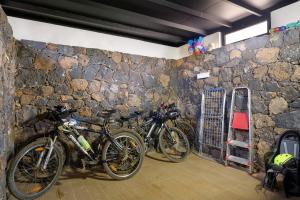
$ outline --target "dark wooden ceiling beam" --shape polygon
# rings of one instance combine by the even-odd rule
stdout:
[[[230,22],[227,21],[218,17],[208,14],[204,12],[198,11],[182,5],[165,0],[146,0],[156,4],[170,8],[181,12],[195,16],[200,18],[205,19],[214,23],[220,25],[227,27],[231,27]]]
[[[223,0],[226,2],[230,3],[235,6],[239,7],[254,15],[261,17],[262,15],[261,11],[258,9],[240,0]]]
[[[148,37],[149,41],[152,39],[158,41],[169,41],[169,43],[178,44],[184,42],[184,39],[178,36],[173,35],[154,31],[140,28],[126,25],[114,22],[111,22],[99,19],[92,18],[79,15],[73,13],[69,13],[51,9],[45,8],[38,6],[31,5],[24,3],[15,2],[10,0],[6,0],[1,6],[6,10],[13,11],[21,13],[30,14],[37,16],[44,17],[51,19],[58,20],[66,22],[80,24],[85,26],[89,26],[103,30],[103,29],[117,32],[129,34],[136,37],[135,38],[141,37],[144,39]]]
[[[23,2],[31,3],[40,5],[49,6],[54,5],[57,7],[64,9],[78,8],[79,9],[88,9],[97,8],[100,15],[102,11],[111,15],[115,15],[120,17],[121,18],[125,16],[128,17],[128,16],[134,19],[132,20],[137,19],[145,21],[145,23],[149,22],[154,23],[165,26],[175,28],[181,30],[187,31],[203,35],[206,35],[206,31],[200,28],[190,26],[158,18],[141,14],[131,11],[111,6],[98,2],[87,0],[71,0],[73,1],[65,0],[50,0],[52,1],[46,0],[20,0]]]

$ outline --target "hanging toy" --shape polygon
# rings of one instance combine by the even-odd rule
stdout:
[[[201,53],[200,49],[196,48],[195,47],[194,54],[195,55],[201,55]]]
[[[300,28],[300,20],[296,21],[298,22],[293,22],[289,23],[285,26],[283,26],[272,28],[268,31],[271,33],[282,32],[286,30],[297,28]]]
[[[188,41],[188,51],[190,54],[199,55],[203,54],[207,51],[206,50],[204,46],[204,38],[200,36],[199,38],[194,38],[192,41],[192,39]]]
[[[193,51],[194,55],[200,55],[201,54],[200,50],[198,46],[199,44],[197,39],[195,37],[193,42],[194,46],[194,53]]]
[[[282,32],[286,30],[288,28],[285,26],[279,26],[281,27],[277,27],[270,29],[270,33]]]
[[[286,26],[281,26],[280,29],[280,31],[285,31],[286,30]]]
[[[194,44],[193,40],[189,40],[188,43],[188,51],[190,54],[194,53]]]
[[[204,41],[203,37],[200,36],[199,38],[194,40],[195,49],[194,53],[195,55],[199,55],[205,53],[206,50],[204,46]]]
[[[200,49],[200,50],[203,55],[206,51],[206,48],[204,46],[204,38],[203,37],[199,37],[199,40],[201,44]]]

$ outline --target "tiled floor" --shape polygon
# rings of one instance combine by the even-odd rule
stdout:
[[[129,180],[119,181],[113,181],[105,174],[94,171],[83,173],[69,170],[62,175],[57,185],[53,187],[50,191],[40,198],[42,200],[53,200],[57,199],[70,200],[89,200],[93,199],[106,200],[166,200],[170,199],[189,200],[246,200],[281,200],[285,199],[283,193],[271,193],[260,188],[260,181],[248,175],[246,172],[229,167],[225,167],[212,161],[205,160],[191,154],[187,161],[180,163],[172,163],[146,157],[141,170],[138,174]],[[162,159],[160,155],[154,154],[154,158]],[[290,198],[289,200],[298,199],[296,198]]]

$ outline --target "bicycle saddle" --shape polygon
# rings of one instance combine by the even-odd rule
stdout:
[[[117,110],[115,109],[106,109],[104,110],[103,110],[97,115],[104,118],[109,118],[112,114],[116,113]]]
[[[136,118],[141,115],[142,115],[143,111],[136,111],[132,113],[131,113],[127,116],[122,116],[119,118],[123,121],[129,121],[131,119]]]
[[[89,118],[78,116],[76,116],[75,119],[81,122],[88,123],[88,124],[103,125],[104,121],[103,123],[103,117],[102,119],[100,118]]]

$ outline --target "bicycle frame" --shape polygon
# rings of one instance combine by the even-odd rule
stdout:
[[[50,143],[49,147],[49,151],[47,153],[45,163],[44,162],[42,168],[44,171],[47,167],[50,158],[54,148],[54,146],[57,140],[59,133],[66,135],[79,150],[91,160],[94,161],[99,161],[99,157],[94,157],[88,152],[83,148],[74,136],[74,135],[78,136],[81,134],[77,131],[79,130],[83,130],[83,131],[95,133],[100,135],[104,135],[104,137],[110,141],[116,149],[117,151],[121,152],[123,149],[122,145],[119,144],[112,136],[107,126],[107,120],[101,127],[101,131],[96,131],[92,129],[86,127],[80,126],[77,129],[73,127],[65,126],[57,126],[57,129],[53,132],[58,134],[56,134],[55,134],[53,140],[50,135],[49,138]],[[42,159],[45,155],[44,151],[43,153],[41,153],[36,167],[40,167]],[[94,152],[93,149],[92,152]]]
[[[151,119],[145,122],[140,126],[142,129],[147,126],[149,125],[153,122],[153,124],[151,126],[144,139],[146,144],[150,144],[145,141],[150,140],[153,138],[152,135],[156,132],[156,136],[155,137],[158,137],[164,130],[168,132],[169,133],[170,131],[168,127],[165,123],[166,122],[154,122],[153,121],[153,119]],[[173,144],[174,140],[171,136],[170,138],[170,134],[167,134],[169,140],[170,140]],[[159,129],[155,131],[158,127]],[[156,143],[155,146],[157,145]]]

